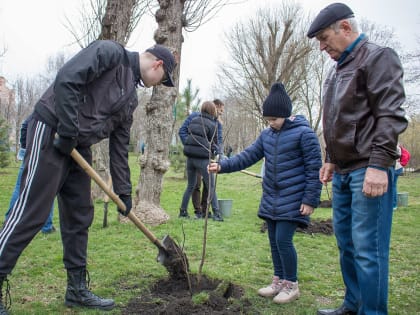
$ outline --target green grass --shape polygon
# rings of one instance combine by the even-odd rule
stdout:
[[[217,180],[218,197],[233,199],[232,215],[223,222],[209,221],[206,258],[203,273],[210,277],[231,281],[245,289],[245,296],[261,314],[315,314],[318,307],[325,306],[338,306],[342,301],[344,291],[338,261],[338,254],[334,236],[296,234],[295,243],[298,253],[298,272],[301,294],[300,300],[287,305],[274,305],[270,300],[256,296],[257,289],[269,282],[272,274],[271,257],[266,233],[260,233],[261,220],[256,216],[261,192],[260,179],[240,173],[218,175]],[[165,268],[156,262],[157,248],[132,224],[118,224],[115,207],[110,205],[109,228],[102,228],[103,204],[99,200],[95,206],[95,220],[90,230],[88,255],[92,289],[97,294],[115,299],[119,307],[124,307],[130,299],[148,290],[150,285],[167,274]],[[12,301],[11,314],[102,314],[96,310],[68,309],[63,304],[66,282],[65,271],[62,262],[62,247],[59,233],[44,235],[39,233],[23,253],[9,279],[11,287]],[[389,308],[391,314],[415,314],[420,312],[419,264],[418,243],[419,237],[420,177],[402,175],[399,180],[399,190],[409,192],[409,206],[395,211],[391,250]],[[149,228],[160,238],[167,234],[183,245],[193,272],[198,272],[202,247],[203,221],[177,219],[178,211],[186,184],[181,175],[170,171],[165,176],[161,204],[171,217],[167,224]],[[14,164],[9,168],[0,170],[0,216],[5,213],[16,177],[18,164]],[[326,218],[331,216],[331,209],[317,209],[313,218]],[[139,177],[139,169],[132,157],[132,179],[135,184]],[[54,217],[54,226],[59,227],[57,210]],[[259,173],[259,164],[249,170]],[[117,309],[107,314],[119,314],[121,309]],[[324,190],[322,200],[327,198]]]

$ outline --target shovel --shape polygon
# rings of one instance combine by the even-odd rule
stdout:
[[[189,267],[187,258],[180,247],[167,235],[163,238],[162,242],[148,229],[131,210],[127,216],[159,250],[157,258],[157,261],[164,265],[171,275],[179,278],[184,276],[188,271]],[[126,208],[125,205],[119,197],[105,182],[99,175],[80,154],[76,149],[72,149],[71,156],[76,162],[102,189],[116,204],[121,209],[125,212]]]
[[[108,213],[108,209],[109,199],[110,199],[108,194],[105,194],[104,201],[104,211],[103,224],[103,228],[106,228],[108,224],[108,219],[107,221]],[[109,188],[113,187],[112,186],[112,180],[110,175],[108,175],[108,183],[107,183]]]
[[[262,178],[262,176],[258,174],[245,170],[241,170],[240,172],[254,177],[261,178]]]

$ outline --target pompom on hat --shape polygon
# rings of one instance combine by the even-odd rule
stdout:
[[[263,103],[263,117],[279,117],[286,118],[291,116],[292,108],[292,103],[282,83],[274,83],[272,86],[269,94]]]

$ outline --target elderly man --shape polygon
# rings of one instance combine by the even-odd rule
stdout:
[[[342,275],[346,290],[343,305],[337,309],[318,310],[318,314],[324,315],[357,314],[387,314],[389,249],[392,219],[392,185],[395,161],[398,157],[396,149],[399,135],[407,128],[407,122],[404,111],[401,107],[405,99],[404,87],[402,83],[403,71],[399,58],[394,50],[371,43],[364,34],[360,34],[352,10],[343,3],[334,3],[323,9],[312,23],[307,34],[309,38],[315,37],[319,42],[321,51],[325,51],[336,63],[324,82],[323,97],[323,129],[326,146],[326,160],[320,171],[320,181],[325,184],[332,180],[333,190],[333,224],[339,250]]]

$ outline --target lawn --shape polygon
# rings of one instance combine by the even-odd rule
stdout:
[[[246,297],[253,305],[253,314],[314,314],[320,306],[336,306],[341,303],[344,292],[338,261],[338,253],[333,236],[296,233],[295,240],[299,262],[298,273],[301,296],[299,300],[287,305],[274,305],[270,299],[257,297],[256,290],[269,282],[272,274],[271,257],[266,233],[260,231],[262,221],[256,216],[261,190],[260,179],[240,173],[217,175],[217,190],[219,199],[233,199],[232,215],[223,222],[209,221],[207,247],[203,273],[209,277],[230,281],[244,288]],[[156,262],[157,248],[132,224],[119,224],[113,204],[110,208],[109,226],[102,229],[103,209],[102,200],[95,203],[95,218],[89,234],[89,269],[91,280],[91,287],[94,292],[105,297],[113,297],[119,307],[108,314],[119,314],[129,300],[148,290],[150,285],[167,275],[165,268]],[[15,269],[9,277],[12,301],[11,314],[102,314],[96,310],[73,309],[66,308],[63,303],[66,283],[65,271],[62,262],[62,247],[59,233],[47,235],[39,233],[23,253]],[[419,227],[420,197],[420,176],[400,176],[399,190],[409,192],[409,206],[395,210],[391,244],[389,304],[390,314],[416,314],[420,313],[419,262],[418,241],[420,237]],[[151,229],[160,239],[167,233],[182,245],[188,257],[192,272],[197,272],[200,264],[204,221],[177,219],[183,191],[186,185],[183,174],[169,171],[165,176],[161,202],[163,207],[171,217],[168,223]],[[18,164],[0,170],[0,216],[5,214],[17,173]],[[327,218],[331,216],[331,209],[317,209],[312,218]],[[134,155],[131,159],[133,184],[137,182],[139,172]],[[54,219],[55,227],[59,227],[57,210]],[[259,164],[249,170],[259,172]],[[321,200],[328,198],[324,190]]]

